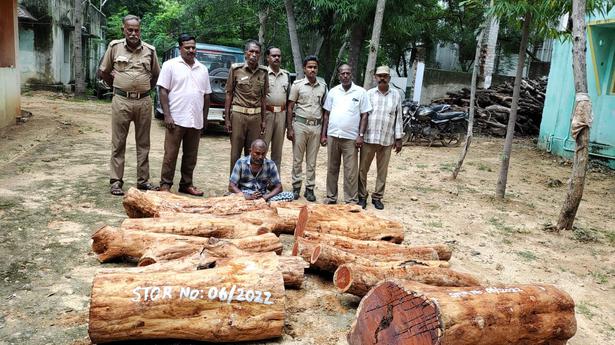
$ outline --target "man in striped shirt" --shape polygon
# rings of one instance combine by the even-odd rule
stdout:
[[[384,208],[382,201],[385,188],[389,162],[393,145],[397,154],[402,150],[402,115],[401,96],[398,91],[390,88],[390,71],[388,66],[381,66],[376,69],[375,78],[378,86],[368,90],[367,94],[373,109],[368,118],[368,122],[363,146],[360,151],[359,180],[358,192],[359,200],[358,204],[365,209],[367,205],[367,174],[374,157],[376,157],[377,175],[375,190],[371,197],[374,207],[380,210]]]

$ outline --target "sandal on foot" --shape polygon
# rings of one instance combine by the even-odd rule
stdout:
[[[122,183],[119,181],[115,181],[117,182],[112,183],[110,187],[110,193],[113,195],[118,196],[122,196],[124,195],[124,191],[122,189]]]

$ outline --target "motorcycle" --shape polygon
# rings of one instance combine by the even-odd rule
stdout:
[[[402,112],[404,136],[402,140],[404,144],[413,143],[419,143],[423,141],[427,141],[430,147],[434,141],[439,141],[444,146],[457,146],[464,141],[467,133],[468,119],[468,114],[465,112],[460,112],[450,111],[450,105],[442,104],[428,106],[420,105],[416,101],[406,100],[402,104]]]

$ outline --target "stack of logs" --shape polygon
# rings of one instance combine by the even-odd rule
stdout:
[[[506,82],[488,89],[478,89],[476,94],[475,133],[500,137],[505,136],[513,95],[513,84]],[[524,79],[521,83],[520,97],[518,105],[518,116],[515,129],[515,135],[538,135],[540,127],[547,83],[547,78],[536,80]],[[447,92],[448,97],[437,99],[432,102],[436,103],[444,103],[452,105],[455,110],[469,111],[470,99],[470,89],[464,88],[456,92]]]
[[[131,188],[124,198],[124,206],[129,217],[117,229],[106,225],[94,232],[92,248],[102,263],[122,259],[136,262],[138,267],[100,269],[94,279],[90,304],[89,335],[94,344],[114,341],[170,338],[217,342],[232,342],[258,340],[282,336],[285,317],[285,288],[301,288],[306,267],[333,273],[334,284],[338,291],[363,297],[347,341],[351,344],[562,344],[575,333],[574,304],[568,295],[550,286],[481,287],[479,281],[470,275],[452,270],[449,264],[452,252],[448,245],[402,245],[404,230],[401,224],[374,216],[361,210],[358,206],[282,203],[244,200],[242,196],[202,199],[184,197],[165,192],[142,192]],[[295,234],[291,257],[282,255],[280,234]]]

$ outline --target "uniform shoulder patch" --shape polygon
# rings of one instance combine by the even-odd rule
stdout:
[[[264,71],[268,73],[268,70],[267,66],[261,65],[258,66],[259,69]]]
[[[148,48],[153,51],[155,51],[155,47],[152,45],[142,41],[142,45]]]
[[[231,65],[231,69],[236,69],[244,66],[244,63],[234,63]]]
[[[109,47],[111,47],[120,43],[122,43],[126,40],[124,39],[116,39],[118,40],[113,40],[109,43]]]

